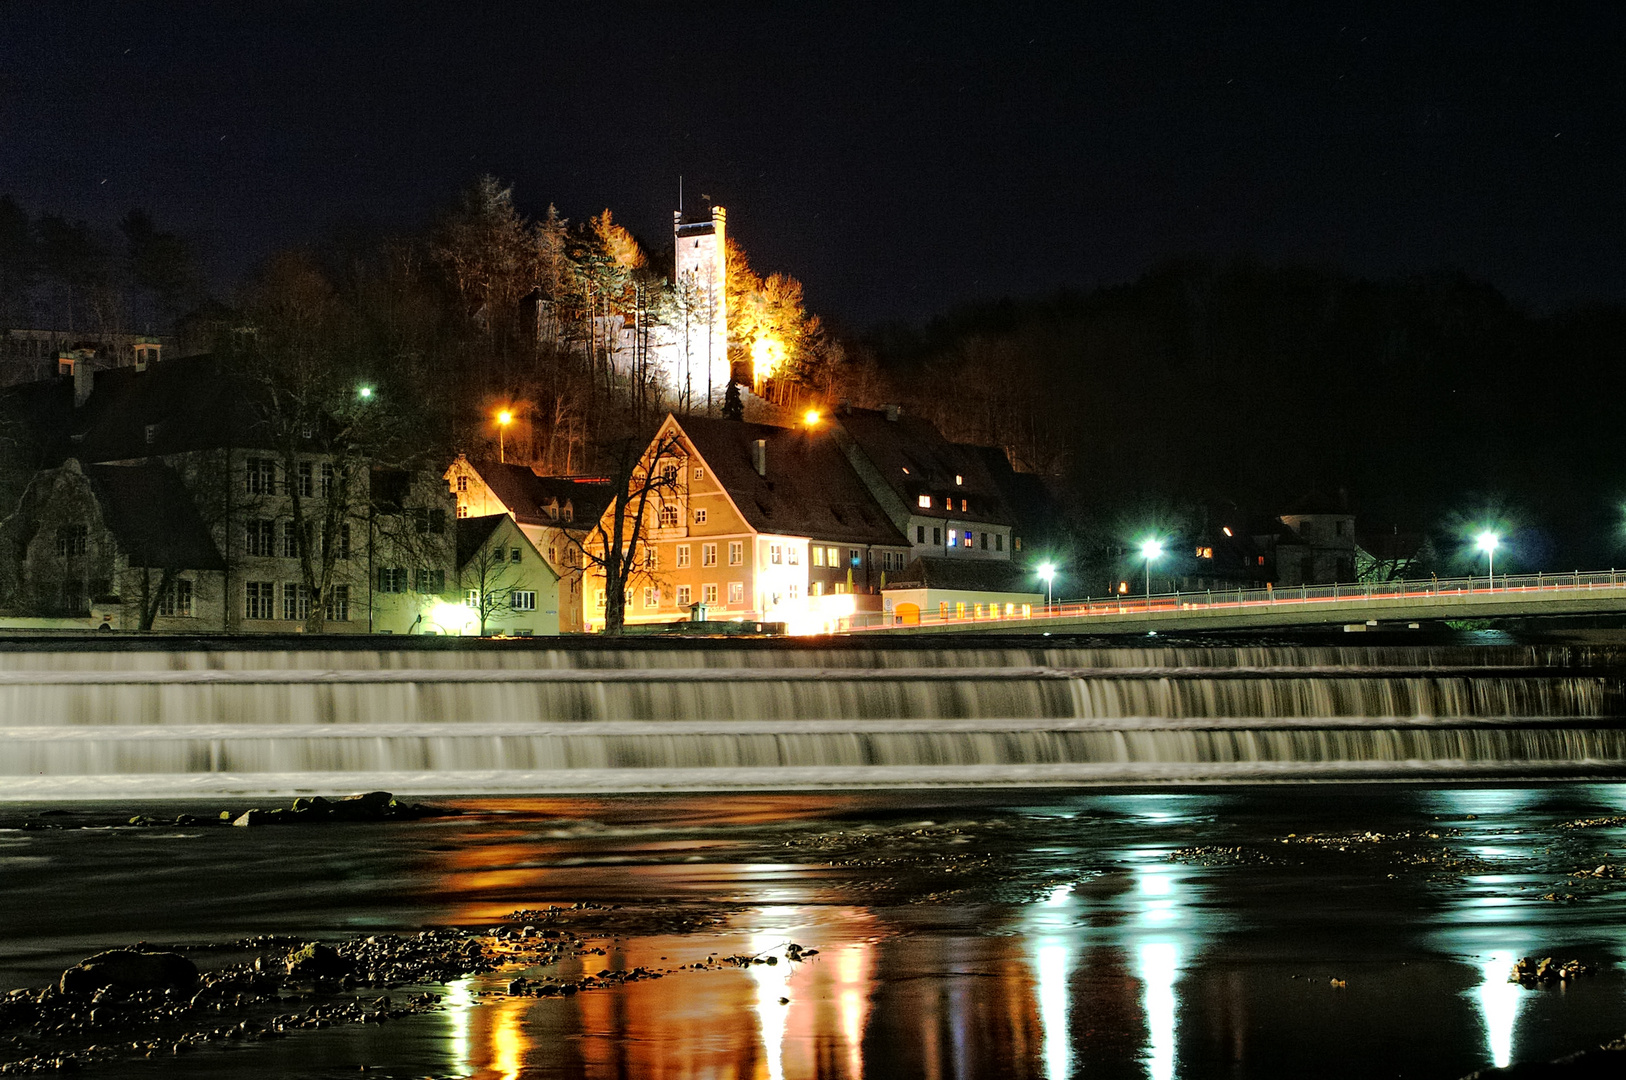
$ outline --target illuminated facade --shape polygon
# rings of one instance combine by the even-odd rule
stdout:
[[[826,424],[790,428],[702,418],[668,416],[650,447],[677,446],[678,459],[665,458],[655,467],[676,469],[673,489],[650,501],[625,611],[628,626],[690,620],[693,605],[704,605],[707,619],[784,623],[790,633],[820,633],[836,627],[844,616],[880,610],[880,590],[887,574],[903,570],[910,545],[887,518],[848,463]],[[604,607],[603,576],[588,572],[588,629],[601,629]]]

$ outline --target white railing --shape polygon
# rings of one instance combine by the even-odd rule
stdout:
[[[1484,576],[1267,588],[1185,591],[1032,604],[944,603],[936,610],[905,617],[892,612],[859,614],[842,620],[842,631],[882,630],[935,625],[984,625],[992,623],[1028,623],[1095,618],[1180,616],[1198,611],[1296,607],[1333,602],[1372,603],[1459,599],[1466,603],[1507,594],[1546,594],[1555,598],[1601,589],[1626,589],[1626,571],[1603,571]]]

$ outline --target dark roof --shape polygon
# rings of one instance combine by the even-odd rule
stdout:
[[[1304,516],[1325,515],[1352,516],[1347,499],[1342,493],[1336,498],[1317,491],[1313,491],[1291,502],[1283,512],[1284,516]]]
[[[561,506],[567,501],[571,503],[574,522],[588,528],[600,518],[612,500],[613,490],[606,477],[540,476],[527,466],[482,461],[469,463],[519,523],[534,525],[558,525],[562,523],[548,515],[547,505],[556,499]]]
[[[840,542],[908,547],[908,542],[862,483],[825,423],[809,428],[790,428],[692,416],[677,419],[680,427],[751,526],[761,532],[803,536]],[[766,443],[766,476],[757,474],[752,462],[752,444],[758,439]]]
[[[990,475],[983,459],[974,449],[951,444],[930,421],[904,414],[846,407],[830,419],[840,425],[883,479],[914,515],[972,520],[1008,525],[1016,523],[1001,490]],[[941,505],[944,496],[967,500],[970,505],[966,511],[950,511]],[[919,507],[919,495],[934,495],[931,508]]]
[[[888,574],[887,588],[921,587],[971,591],[1043,593],[1043,586],[1032,572],[1008,561],[970,558],[922,557],[916,559],[895,575]]]
[[[991,481],[999,490],[1020,532],[1031,542],[1044,538],[1052,540],[1067,532],[1062,508],[1042,475],[1015,471],[1005,450],[998,447],[959,445],[957,449],[976,456],[982,463]]]
[[[140,372],[134,366],[96,371],[91,395],[72,418],[65,453],[84,461],[113,461],[221,447],[269,447],[262,411],[253,404],[260,396],[249,382],[211,354],[161,361]]]
[[[480,550],[504,521],[510,519],[506,513],[469,518],[460,518],[456,520],[456,562],[459,569],[463,568]]]
[[[167,466],[157,463],[134,465],[84,465],[84,472],[99,502],[103,519],[132,565],[152,568],[206,570],[225,570],[225,563],[180,476]]]

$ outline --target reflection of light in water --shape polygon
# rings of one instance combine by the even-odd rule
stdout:
[[[1177,881],[1168,868],[1159,866],[1144,866],[1137,869],[1139,880],[1139,889],[1142,896],[1142,916],[1147,924],[1160,925],[1176,921],[1179,917],[1175,895]]]
[[[1481,965],[1482,982],[1476,991],[1486,1032],[1487,1047],[1496,1068],[1504,1068],[1511,1064],[1514,1030],[1524,991],[1519,984],[1507,980],[1515,958],[1512,952],[1498,952],[1490,955]]]
[[[775,965],[751,965],[748,970],[757,985],[757,1006],[769,1080],[784,1080],[782,1047],[789,1011],[789,1004],[781,1005],[779,999],[787,996],[791,965],[787,960]],[[786,939],[781,932],[753,934],[751,948],[754,954],[764,953],[783,944]]]
[[[1047,1080],[1064,1080],[1069,1075],[1070,1051],[1068,1028],[1068,947],[1061,939],[1045,938],[1040,940],[1036,953],[1040,1018],[1043,1031],[1043,1056]]]
[[[450,1038],[452,1055],[458,1069],[466,1073],[472,1070],[469,1041],[470,1015],[475,1002],[469,990],[470,980],[460,979],[449,983],[443,999],[451,1027]]]
[[[1171,942],[1153,942],[1140,943],[1137,950],[1139,974],[1142,981],[1148,1038],[1146,1062],[1149,1080],[1173,1080],[1175,1063],[1176,1005],[1174,987],[1179,967],[1179,948]]]
[[[862,1059],[862,1040],[866,1009],[867,955],[871,945],[860,943],[845,947],[838,956],[836,964],[838,985],[837,996],[843,1035],[848,1050],[848,1073],[852,1080],[858,1080],[863,1076]]]
[[[1060,906],[1066,903],[1074,888],[1073,884],[1065,884],[1055,888],[1043,902],[1044,906]]]
[[[523,1025],[524,1015],[529,1003],[525,999],[516,998],[505,1002],[500,1006],[492,1029],[491,1040],[491,1067],[500,1080],[518,1080],[525,1061],[527,1041]]]

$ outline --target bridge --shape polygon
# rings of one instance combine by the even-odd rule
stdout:
[[[1611,614],[1626,614],[1626,571],[1611,570],[1560,574],[1508,575],[1256,589],[1208,590],[1062,602],[1049,605],[947,604],[908,620],[889,614],[858,615],[846,620],[840,632],[852,634],[927,633],[1052,634],[1104,634],[1335,627],[1361,631],[1375,625],[1492,619]]]

